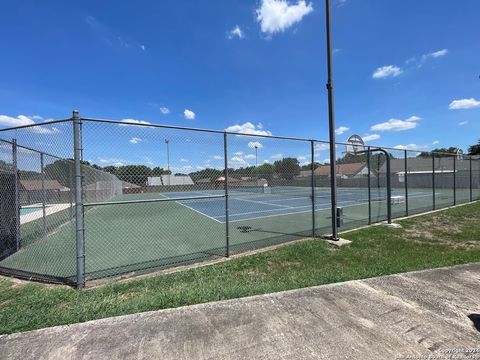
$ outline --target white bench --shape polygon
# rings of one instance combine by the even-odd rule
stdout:
[[[405,196],[399,195],[395,196],[391,196],[391,204],[393,205],[397,204],[401,204],[405,203]]]

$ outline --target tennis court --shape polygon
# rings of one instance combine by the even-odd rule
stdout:
[[[235,222],[304,213],[311,213],[313,207],[318,211],[330,209],[330,189],[316,189],[313,202],[311,189],[296,187],[275,188],[276,192],[270,193],[257,193],[237,192],[233,190],[229,200],[229,222]],[[221,223],[226,223],[226,216],[221,205],[225,200],[215,198],[213,199],[205,199],[179,200],[178,203],[211,219]],[[338,206],[343,207],[361,206],[369,203],[369,195],[367,189],[339,189],[337,196]],[[163,194],[166,198],[172,199],[221,195],[221,190],[214,191],[184,192],[175,192]],[[386,192],[382,190],[373,190],[370,194],[370,202],[386,202]],[[409,194],[410,199],[427,198],[433,196],[425,191],[417,191]],[[404,193],[400,189],[392,192],[392,196],[403,197]]]
[[[0,272],[22,277],[83,286],[83,281],[133,273],[140,273],[215,258],[307,237],[330,234],[332,230],[330,194],[330,165],[321,163],[329,144],[321,141],[274,136],[259,136],[211,130],[194,129],[83,118],[81,129],[76,118],[41,124],[40,128],[52,126],[65,134],[64,141],[51,148],[45,138],[49,132],[27,129],[4,130],[3,136],[17,141],[0,140],[0,156],[6,164],[5,182],[17,175],[17,188],[10,184],[0,195],[8,199],[12,217],[7,211],[3,212],[9,236],[16,240],[8,242],[8,250],[0,261]],[[390,149],[391,169],[386,168],[386,155],[378,154],[373,148],[371,153],[355,155],[337,167],[337,206],[344,210],[340,231],[387,220],[387,179],[390,179],[392,217],[397,218],[479,199],[480,159],[453,156],[449,154],[420,158],[416,152]],[[137,137],[146,140],[132,148],[132,160],[128,162],[116,158],[114,146],[109,158],[105,153],[108,149],[99,143],[122,145]],[[174,174],[165,175],[165,168],[154,167],[169,151],[175,160]],[[82,142],[83,154],[91,163],[79,161],[79,149],[73,154],[75,139]],[[12,227],[15,209],[24,209],[17,214],[20,227]],[[77,162],[70,160],[76,154]]]

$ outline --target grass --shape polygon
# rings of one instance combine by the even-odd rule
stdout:
[[[235,259],[222,263],[169,274],[115,283],[79,292],[73,289],[61,286],[51,286],[15,281],[0,277],[0,333],[5,334],[120,315],[254,295],[343,281],[437,267],[469,263],[480,261],[480,220],[480,202],[400,221],[403,228],[397,229],[380,226],[374,226],[351,232],[343,235],[354,242],[348,247],[337,248],[319,240],[302,241],[267,252]]]

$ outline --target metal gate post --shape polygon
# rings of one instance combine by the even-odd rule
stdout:
[[[81,126],[81,120],[78,111],[73,111],[73,118],[74,152],[75,192],[76,240],[76,256],[77,260],[76,277],[76,281],[77,289],[82,289],[85,285],[85,275],[84,230],[83,204],[82,189],[82,169],[81,165],[82,155]]]
[[[226,227],[226,257],[230,257],[230,244],[229,221],[229,200],[228,177],[228,153],[227,134],[228,133],[224,132],[224,176],[225,180],[224,184],[225,196],[225,215],[226,223],[225,221]]]

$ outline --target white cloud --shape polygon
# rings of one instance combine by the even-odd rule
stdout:
[[[141,44],[138,46],[144,51],[146,51],[146,49],[145,45]]]
[[[461,99],[452,101],[449,106],[449,109],[453,110],[462,109],[468,109],[473,108],[480,107],[480,102],[473,98],[464,98],[466,99]]]
[[[17,117],[13,117],[5,115],[0,115],[0,127],[14,127],[32,125],[37,124],[41,124],[34,121],[35,120],[41,120],[47,122],[52,120],[50,119],[44,120],[42,116],[36,115],[31,116],[19,115]],[[38,134],[55,134],[60,132],[60,130],[54,126],[50,127],[44,126],[38,126],[25,129]]]
[[[160,107],[160,112],[165,115],[170,113],[170,109],[164,106],[162,107]]]
[[[234,156],[233,158],[232,156],[230,163],[228,164],[236,168],[240,167],[244,167],[249,165],[247,161],[241,157],[239,156]]]
[[[263,146],[260,142],[256,141],[254,142],[250,142],[248,143],[248,147],[253,149],[257,148],[258,149],[262,149],[263,147]]]
[[[243,152],[239,151],[240,152],[235,152],[234,155],[237,156],[242,156],[243,154]]]
[[[280,159],[284,157],[284,155],[280,153],[276,154],[273,155],[269,157],[272,159]]]
[[[330,148],[329,143],[316,143],[314,147],[314,151],[317,152],[327,150],[331,149]]]
[[[404,150],[423,150],[428,149],[429,146],[427,145],[419,145],[415,144],[411,143],[413,144],[409,144],[401,145],[401,144],[394,146],[395,149]]]
[[[214,155],[213,158],[215,160],[222,160],[225,158],[219,155]]]
[[[234,28],[227,33],[227,38],[230,39],[236,38],[241,39],[245,38],[245,35],[241,28],[237,25]]]
[[[313,11],[313,7],[311,3],[307,4],[305,0],[300,0],[295,4],[291,4],[286,0],[262,0],[260,7],[256,10],[257,20],[261,26],[261,32],[269,34],[273,34],[284,31],[296,23],[301,21],[302,18]]]
[[[305,156],[298,156],[297,159],[298,161],[302,162],[307,160],[307,157]]]
[[[269,164],[271,162],[268,160],[264,160],[265,165],[266,164]]]
[[[440,141],[436,140],[432,142],[432,146],[433,145],[439,144],[439,142]]]
[[[120,124],[118,125],[123,127],[125,126],[142,125],[147,125],[152,124],[146,121],[139,120],[133,119],[124,119],[120,121],[124,124]],[[129,125],[129,124],[133,124],[134,125]]]
[[[403,131],[413,129],[418,126],[418,122],[421,118],[416,116],[412,116],[405,120],[396,119],[392,118],[386,122],[373,125],[369,130],[376,131]]]
[[[379,139],[381,136],[378,134],[371,134],[367,135],[366,134],[363,138],[362,136],[363,141],[366,142],[373,141]]]
[[[185,119],[190,120],[194,120],[196,115],[194,112],[188,109],[185,109],[184,111],[184,115]]]
[[[462,126],[468,124],[468,121],[463,121],[458,123],[460,124],[458,125]]]
[[[189,162],[189,160],[187,159],[182,158],[181,157],[180,162]]]
[[[347,0],[337,0],[337,7],[341,7],[344,6],[347,2]]]
[[[247,122],[241,125],[238,124],[230,126],[225,129],[225,131],[234,133],[238,133],[250,135],[266,135],[268,136],[273,134],[269,131],[263,130],[261,130],[263,126],[260,123],[256,126],[250,122]]]
[[[142,141],[142,139],[137,137],[132,137],[129,141],[129,143],[133,144],[137,144]]]
[[[244,159],[254,159],[257,157],[253,154],[248,154],[244,156]]]
[[[335,132],[337,135],[341,135],[347,131],[351,129],[350,128],[345,126],[341,126],[335,130]]]
[[[326,164],[330,164],[330,160],[331,159],[327,158],[323,160],[323,163]]]
[[[375,70],[372,76],[374,79],[378,79],[390,77],[395,77],[399,76],[402,72],[401,68],[398,67],[394,65],[388,65],[386,66],[380,67]]]
[[[443,56],[447,55],[448,51],[448,49],[444,49],[436,51],[435,51],[428,54],[423,55],[424,58],[428,58],[430,57],[435,59]]]

